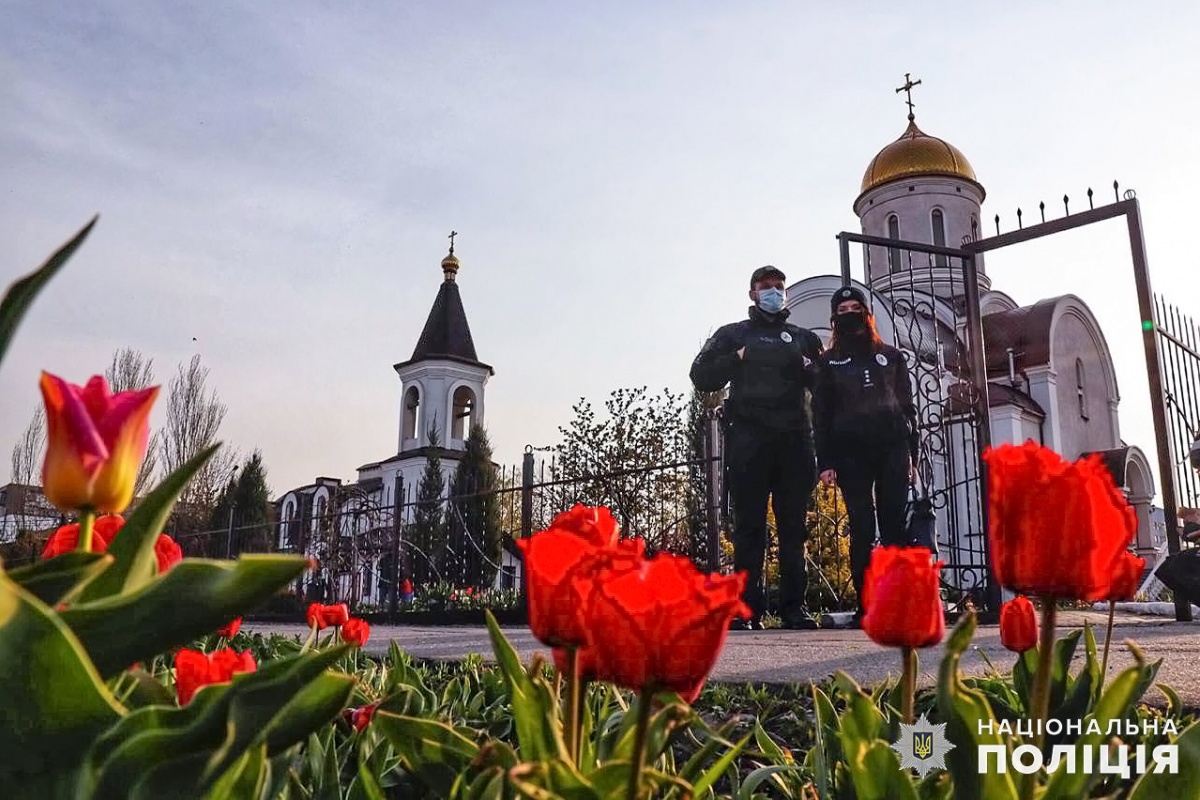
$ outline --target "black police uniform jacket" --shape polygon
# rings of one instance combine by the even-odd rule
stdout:
[[[812,429],[806,394],[812,390],[815,378],[814,371],[823,346],[818,336],[808,330],[787,322],[788,309],[770,315],[752,305],[748,319],[722,326],[708,340],[692,364],[690,376],[695,387],[702,392],[716,392],[729,385],[731,390],[725,403],[725,423],[732,427],[748,427],[769,431],[797,431],[811,441]],[[741,347],[746,348],[742,359],[736,354]]]
[[[919,443],[916,406],[913,399],[911,379],[902,354],[897,348],[883,343],[873,344],[866,342],[863,346],[825,351],[820,357],[813,397],[816,454],[819,470],[834,468],[837,452],[843,448],[905,446],[915,462]]]

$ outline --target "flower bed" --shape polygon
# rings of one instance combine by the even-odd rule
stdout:
[[[528,625],[554,658],[522,664],[491,613],[483,612],[497,664],[418,665],[393,641],[384,660],[364,656],[371,624],[341,604],[310,604],[302,612],[310,630],[303,642],[241,633],[241,615],[268,603],[313,565],[297,555],[252,555],[232,561],[184,559],[163,527],[182,489],[218,448],[198,453],[123,518],[146,445],[147,418],[157,390],[112,394],[99,376],[80,386],[43,374],[48,431],[45,496],[78,521],[55,532],[38,564],[0,572],[0,674],[6,687],[0,723],[0,798],[78,798],[554,798],[737,797],[1054,800],[1088,797],[1183,800],[1200,796],[1200,724],[1168,686],[1165,712],[1144,704],[1159,668],[1128,642],[1135,664],[1106,679],[1114,606],[1131,595],[1143,565],[1126,550],[1137,521],[1096,457],[1071,464],[1033,443],[989,450],[990,549],[999,583],[1027,595],[1001,610],[1001,640],[1015,653],[1013,665],[983,678],[966,678],[958,666],[975,632],[975,614],[967,612],[947,635],[937,590],[939,564],[922,548],[876,548],[867,571],[862,628],[875,642],[896,649],[903,678],[866,690],[843,672],[821,685],[796,684],[790,693],[706,685],[733,619],[750,613],[741,600],[745,575],[703,575],[688,559],[664,554],[647,559],[641,540],[622,537],[608,509],[577,506],[520,544],[528,573]],[[0,303],[0,359],[32,299],[83,242],[90,224],[40,269],[13,285]],[[1111,618],[1101,646],[1090,627],[1058,638],[1054,614],[1062,601],[1108,600]],[[933,690],[915,690],[918,651],[946,641]]]

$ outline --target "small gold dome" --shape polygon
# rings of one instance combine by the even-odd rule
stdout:
[[[969,162],[961,151],[943,139],[927,135],[917,127],[914,120],[910,115],[908,127],[901,137],[886,146],[872,159],[863,177],[860,195],[874,188],[899,179],[920,176],[945,176],[963,179],[975,184],[982,194],[984,190]]]
[[[445,281],[454,281],[456,274],[459,269],[460,264],[452,249],[442,260],[441,265]]]

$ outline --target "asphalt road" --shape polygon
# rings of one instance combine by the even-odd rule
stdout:
[[[861,631],[830,629],[811,631],[731,631],[721,656],[712,674],[712,680],[726,682],[783,683],[820,680],[840,669],[866,685],[900,673],[898,652],[872,643]],[[1156,681],[1170,685],[1190,707],[1200,709],[1200,622],[1179,623],[1161,618],[1120,615],[1114,628],[1114,643],[1108,669],[1110,677],[1134,662],[1128,649],[1120,643],[1132,639],[1150,660],[1164,659]],[[416,659],[456,660],[474,652],[491,661],[491,648],[486,629],[481,626],[444,627],[374,626],[366,650],[373,655],[382,655],[393,639]],[[976,632],[971,649],[964,655],[963,669],[978,675],[988,672],[984,654],[1002,671],[1010,668],[1015,656],[1001,646],[997,626],[981,626]],[[1093,626],[1098,644],[1102,648],[1106,615],[1094,612],[1060,612],[1060,635],[1087,622]],[[526,663],[538,650],[549,656],[548,649],[535,640],[526,627],[505,628],[505,633]],[[933,684],[944,649],[939,646],[919,652],[922,685]],[[247,623],[246,630],[304,636],[308,631],[301,625],[271,625]],[[1152,689],[1144,698],[1146,702],[1161,706],[1166,702],[1162,693]],[[1083,651],[1082,642],[1075,658],[1078,667]]]

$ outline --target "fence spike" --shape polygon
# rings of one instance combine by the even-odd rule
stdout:
[[[995,223],[997,235],[1001,234],[1000,233],[1000,218],[999,214],[995,214]]]
[[[1087,191],[1087,195],[1089,203],[1089,209],[1094,209],[1093,200],[1093,190],[1089,187]]]
[[[1039,207],[1041,214],[1041,220],[1044,224],[1045,220],[1045,205],[1044,201],[1039,202]]]
[[[1023,229],[1022,218],[1022,209],[1018,206],[1017,212],[1018,226],[1019,230]]]
[[[1065,212],[1066,216],[1069,216],[1069,197],[1064,193],[1063,199]]]
[[[1118,181],[1114,179],[1113,183],[1114,195],[1116,201],[1120,202],[1119,185]]]

